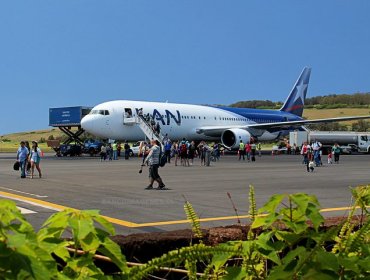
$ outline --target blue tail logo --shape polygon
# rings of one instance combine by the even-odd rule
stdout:
[[[288,97],[283,105],[280,110],[281,111],[288,112],[292,114],[294,114],[301,117],[303,113],[305,99],[306,97],[309,80],[311,71],[311,68],[305,67],[300,75]]]

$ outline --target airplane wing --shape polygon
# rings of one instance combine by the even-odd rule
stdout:
[[[370,119],[369,115],[365,116],[358,116],[344,117],[332,118],[309,120],[287,121],[282,122],[262,123],[254,123],[245,125],[233,126],[208,126],[197,128],[196,131],[199,134],[203,134],[207,136],[217,136],[221,135],[224,130],[236,128],[248,130],[249,129],[264,130],[272,132],[284,129],[289,129],[298,128],[304,125],[320,123],[324,123],[344,121],[357,120],[366,119]]]
[[[199,134],[203,134],[206,136],[214,137],[218,137],[226,130],[236,128],[245,129],[248,127],[246,126],[238,125],[240,126],[203,126],[205,127],[196,128],[196,132]]]

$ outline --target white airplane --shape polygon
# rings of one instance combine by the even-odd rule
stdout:
[[[143,140],[145,136],[139,125],[134,125],[126,120],[137,118],[140,108],[144,115],[149,114],[160,124],[162,136],[167,134],[170,139],[178,139],[216,141],[221,141],[226,146],[232,149],[238,148],[241,139],[245,144],[252,139],[260,141],[269,141],[277,139],[293,130],[304,129],[302,125],[327,122],[332,122],[370,118],[370,116],[361,116],[307,120],[303,119],[302,116],[311,70],[310,68],[305,67],[299,77],[281,109],[275,110],[210,106],[141,101],[119,100],[106,102],[95,106],[88,115],[82,119],[81,125],[84,130],[98,137],[105,139],[136,141]]]

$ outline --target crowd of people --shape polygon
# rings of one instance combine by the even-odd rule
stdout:
[[[257,144],[253,142],[249,142],[245,143],[241,140],[240,140],[238,152],[239,160],[243,159],[244,161],[246,156],[249,163],[250,161],[255,162],[256,160],[256,153],[258,150],[258,156],[261,157],[261,147],[262,149],[261,143],[258,142]]]
[[[167,134],[163,137],[160,137],[160,127],[149,114],[144,116],[140,113],[139,114],[150,126],[153,131],[159,138],[163,140],[162,143],[152,139],[149,144],[143,141],[140,143],[138,156],[142,156],[142,164],[150,165],[150,176],[151,180],[148,188],[152,188],[154,181],[158,182],[160,189],[165,187],[158,173],[158,165],[159,157],[163,154],[168,164],[173,161],[175,166],[190,166],[194,165],[194,159],[198,158],[200,161],[200,166],[210,166],[212,161],[217,162],[227,148],[221,143],[208,144],[204,141],[197,143],[185,139],[172,141]],[[22,141],[17,152],[17,162],[21,171],[21,178],[34,177],[34,170],[37,169],[40,179],[42,176],[40,165],[41,157],[42,153],[36,141],[32,141],[32,148],[27,141]],[[292,154],[301,154],[303,158],[302,162],[306,167],[308,172],[313,172],[315,167],[322,166],[322,145],[319,141],[314,141],[310,144],[304,142],[301,147],[287,145],[287,153]],[[115,142],[102,145],[100,151],[100,161],[109,161],[118,160],[123,149],[125,160],[130,158],[132,151],[128,141],[125,141],[123,145],[119,142]],[[238,159],[243,161],[256,162],[256,155],[261,158],[261,152],[262,148],[261,143],[252,141],[244,143],[240,139],[238,151]],[[336,142],[328,154],[328,164],[333,163],[334,156],[334,163],[339,163],[339,158],[342,150]]]
[[[323,146],[320,142],[315,140],[310,145],[306,142],[304,142],[300,150],[300,154],[303,156],[302,164],[305,164],[308,172],[313,172],[315,167],[318,167],[323,165],[322,158],[322,150]],[[328,151],[327,161],[328,165],[333,163],[333,155],[334,157],[334,163],[338,164],[341,152],[342,152],[340,146],[336,143],[335,143],[331,150]]]
[[[104,161],[109,160],[109,161],[116,160],[121,156],[122,148],[122,144],[119,142],[115,142],[113,143],[109,143],[107,144],[103,143],[100,149],[100,161]],[[130,154],[131,148],[128,142],[129,141],[125,141],[123,145],[124,158],[127,160],[130,158]]]
[[[195,141],[188,141],[184,138],[180,140],[171,141],[166,134],[162,144],[163,148],[163,152],[165,155],[168,163],[174,162],[175,166],[181,165],[182,166],[190,166],[194,165],[194,159],[199,157],[201,166],[210,166],[210,161],[218,161],[220,158],[220,156],[224,149],[222,145],[217,143],[213,145],[209,145],[203,141],[196,145]],[[140,145],[139,150],[139,156],[143,156],[143,163],[146,157],[149,153],[151,147],[151,143],[147,143],[143,141]]]

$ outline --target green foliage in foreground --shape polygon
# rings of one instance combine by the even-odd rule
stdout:
[[[279,194],[272,196],[262,208],[256,210],[253,186],[249,191],[250,211],[253,221],[245,241],[232,241],[213,247],[200,243],[172,251],[145,264],[129,267],[118,245],[111,241],[109,236],[115,234],[112,225],[99,215],[97,211],[80,211],[68,209],[53,215],[46,221],[37,234],[12,201],[0,200],[0,279],[143,279],[160,270],[171,268],[185,268],[188,279],[370,279],[370,230],[369,213],[366,207],[370,204],[370,186],[362,186],[351,190],[354,203],[346,221],[341,226],[323,230],[322,225],[324,220],[319,211],[319,203],[314,196],[300,193],[288,195]],[[94,262],[97,254],[106,256],[116,265],[118,273],[110,274],[104,273]],[[191,222],[195,235],[202,235],[194,209],[186,200],[185,209],[188,218]],[[361,209],[361,217],[358,222],[352,223],[356,207]]]

